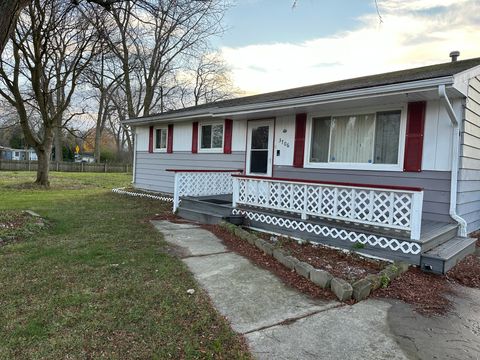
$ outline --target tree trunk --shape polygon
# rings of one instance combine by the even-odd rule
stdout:
[[[96,163],[100,163],[101,155],[101,142],[102,130],[98,123],[97,121],[97,124],[95,132],[95,136],[94,155]]]
[[[49,170],[51,151],[51,146],[49,150],[41,149],[37,149],[38,163],[37,173],[37,177],[35,183],[44,186],[49,187],[50,184],[49,179]]]
[[[58,162],[63,161],[63,155],[62,136],[62,132],[60,128],[56,126],[55,131],[55,161]]]
[[[27,0],[1,0],[0,3],[0,55],[1,55],[10,35],[14,28],[15,23],[21,10],[31,1]]]

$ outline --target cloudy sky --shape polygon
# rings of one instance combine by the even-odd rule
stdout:
[[[448,53],[455,49],[461,52],[461,59],[480,57],[480,0],[378,0],[382,23],[379,19],[374,0],[298,0],[297,6],[292,10],[292,0],[237,0],[226,16],[227,31],[217,44],[230,67],[235,84],[248,94],[252,94],[388,71],[449,61]]]

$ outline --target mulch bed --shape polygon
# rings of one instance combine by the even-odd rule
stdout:
[[[334,277],[338,277],[350,282],[353,282],[370,274],[375,274],[381,271],[387,264],[386,262],[373,260],[362,257],[354,253],[330,248],[318,245],[305,244],[301,244],[296,241],[281,241],[282,248],[289,251],[295,257],[300,260],[308,263],[316,268],[325,270],[332,274]]]
[[[310,281],[306,279],[279,263],[273,258],[249,243],[240,239],[226,230],[216,225],[202,225],[202,227],[214,233],[218,238],[222,239],[226,246],[231,250],[241,255],[246,257],[251,261],[257,265],[272,272],[276,275],[285,283],[301,292],[316,298],[332,300],[336,298],[331,291],[317,286]]]
[[[452,269],[447,273],[447,277],[452,280],[464,286],[475,288],[480,288],[480,260],[479,256],[475,255],[468,255]]]
[[[447,296],[454,293],[452,286],[446,277],[425,272],[416,267],[412,267],[398,278],[392,281],[388,287],[376,290],[371,297],[396,299],[401,300],[413,306],[415,310],[424,315],[441,315],[446,313],[452,308],[452,303]]]

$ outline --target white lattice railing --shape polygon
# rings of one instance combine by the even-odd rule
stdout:
[[[423,196],[423,190],[415,188],[391,187],[368,185],[353,185],[339,183],[300,181],[286,179],[253,177],[234,175],[233,188],[233,206],[235,207],[239,204],[256,207],[266,208],[300,214],[304,221],[309,216],[313,216],[406,231],[410,232],[410,238],[416,240],[420,239]]]
[[[232,174],[236,173],[238,174],[242,172],[242,170],[191,170],[169,169],[167,171],[175,172],[174,184],[173,213],[177,210],[182,196],[204,196],[230,194],[233,194],[233,183]]]

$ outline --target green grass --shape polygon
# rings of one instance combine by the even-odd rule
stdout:
[[[233,332],[225,321],[213,308],[207,296],[201,291],[181,261],[167,253],[162,237],[147,221],[153,215],[170,210],[172,205],[153,200],[124,197],[109,192],[112,187],[128,185],[131,176],[119,174],[51,173],[51,189],[43,190],[30,185],[35,174],[26,172],[0,172],[0,211],[31,209],[46,217],[49,225],[35,236],[0,247],[0,359],[100,359],[225,358],[250,358],[242,339]],[[190,287],[197,290],[192,297],[185,292]]]

